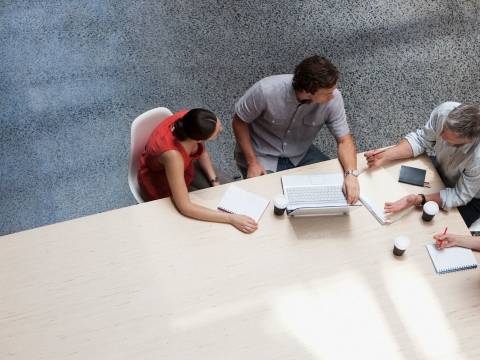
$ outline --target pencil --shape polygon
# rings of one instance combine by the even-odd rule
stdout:
[[[446,227],[444,231],[443,235],[446,235],[448,227]]]

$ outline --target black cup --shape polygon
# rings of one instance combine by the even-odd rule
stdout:
[[[436,202],[430,201],[426,203],[425,203],[423,207],[422,220],[427,222],[431,221],[438,212],[439,210],[438,205]]]
[[[274,214],[278,216],[279,216],[283,215],[286,209],[288,203],[286,197],[283,195],[277,195],[274,199],[273,201],[274,205]]]
[[[422,216],[422,220],[429,222],[430,221],[433,219],[434,215],[427,214],[424,210]]]
[[[404,254],[410,243],[410,240],[404,236],[400,236],[396,238],[395,238],[394,242],[393,253],[395,256],[401,256]]]
[[[404,253],[406,249],[401,249],[397,248],[394,244],[393,253],[396,256],[402,256]]]

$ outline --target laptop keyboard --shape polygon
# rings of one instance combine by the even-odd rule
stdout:
[[[337,186],[318,186],[316,187],[290,187],[286,189],[286,193],[288,200],[290,204],[298,204],[302,205],[324,203],[346,204],[346,199],[341,189]]]

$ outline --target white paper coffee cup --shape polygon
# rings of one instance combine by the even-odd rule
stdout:
[[[399,236],[394,239],[394,246],[393,251],[394,255],[399,256],[403,255],[410,243],[410,239],[408,237],[404,236]]]
[[[288,204],[288,200],[287,199],[283,194],[278,194],[280,195],[275,196],[273,200],[274,208],[274,213],[277,215],[282,215],[284,212]]]
[[[423,210],[422,219],[425,221],[431,221],[435,215],[439,212],[439,207],[437,203],[433,201],[427,201],[423,206]]]

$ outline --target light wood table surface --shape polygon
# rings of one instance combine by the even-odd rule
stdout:
[[[0,242],[0,359],[186,359],[426,359],[480,359],[480,279],[477,269],[437,276],[425,248],[432,240],[432,235],[447,226],[452,233],[469,234],[457,210],[437,215],[432,223],[423,223],[417,209],[395,224],[381,226],[364,207],[355,208],[348,216],[306,218],[275,217],[270,204],[254,234],[245,235],[229,225],[202,222],[186,218],[177,213],[168,198],[1,237]],[[270,198],[281,192],[280,177],[284,172],[238,182],[237,186]],[[191,193],[193,200],[215,209],[227,185]],[[392,255],[392,241],[396,235],[407,235],[412,242],[405,255],[399,259]],[[335,171],[340,169],[337,159],[289,172]],[[403,163],[433,169],[425,157]],[[434,192],[442,186],[435,171],[428,171]],[[400,163],[387,169],[397,179]],[[420,192],[418,187],[404,185],[412,193]]]

